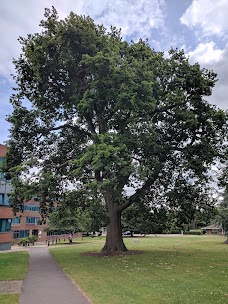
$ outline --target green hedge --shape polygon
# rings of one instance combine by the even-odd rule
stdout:
[[[199,231],[185,231],[184,234],[187,235],[201,235],[203,234]]]

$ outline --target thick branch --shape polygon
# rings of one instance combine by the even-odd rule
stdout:
[[[68,166],[68,163],[72,160],[73,160],[73,158],[68,160],[63,163],[56,166],[57,169],[59,169],[66,166],[67,164]]]
[[[92,137],[91,133],[88,132],[84,130],[79,128],[78,126],[74,126],[69,124],[64,124],[59,126],[48,128],[37,129],[36,131],[30,132],[29,133],[30,138],[31,136],[39,134],[42,135],[48,134],[50,132],[68,128],[73,130],[79,133],[81,133],[85,135],[85,136]],[[24,131],[20,133],[26,133]]]
[[[138,198],[143,196],[145,193],[156,180],[158,178],[159,174],[164,166],[167,158],[169,154],[168,153],[165,155],[161,155],[159,159],[160,163],[160,165],[156,170],[151,177],[149,177],[141,188],[136,190],[136,192],[127,199],[124,203],[120,205],[119,210],[121,212],[128,207],[134,203]]]
[[[153,115],[159,113],[165,112],[171,109],[175,108],[179,106],[185,105],[186,103],[186,101],[183,102],[177,103],[176,103],[172,105],[161,108],[156,108],[154,111],[150,112],[150,115]]]
[[[99,128],[99,132],[100,134],[104,132],[105,130],[104,121],[103,121],[101,112],[95,105],[95,110],[98,122]]]
[[[136,199],[142,196],[150,187],[154,182],[155,181],[155,177],[151,178],[148,178],[148,179],[140,189],[136,190],[136,192],[132,195],[121,205],[120,204],[119,211],[121,212],[134,203]]]
[[[102,180],[101,174],[100,171],[96,170],[98,171],[95,171],[95,177],[97,181],[97,182],[101,182]]]
[[[85,114],[85,118],[89,129],[92,134],[96,134],[95,127],[90,116],[88,115],[90,114]]]

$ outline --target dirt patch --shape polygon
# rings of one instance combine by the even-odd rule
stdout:
[[[19,294],[21,292],[22,284],[23,281],[0,281],[0,294]]]
[[[142,254],[145,252],[141,250],[128,250],[130,251],[118,252],[119,251],[115,252],[105,252],[107,251],[101,252],[103,251],[99,252],[87,252],[80,254],[84,256],[89,256],[104,257],[121,256],[125,256],[138,254]]]

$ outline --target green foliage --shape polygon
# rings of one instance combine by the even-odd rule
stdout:
[[[36,241],[37,243],[38,237],[35,235],[33,235],[29,237],[28,238],[29,243],[34,244]]]
[[[183,50],[171,49],[167,57],[151,48],[147,41],[140,40],[134,44],[122,40],[120,31],[113,27],[108,31],[102,26],[96,25],[91,18],[71,13],[65,20],[59,20],[56,10],[45,9],[45,18],[41,23],[42,31],[19,39],[22,49],[20,57],[14,61],[16,73],[14,77],[17,86],[11,100],[14,109],[8,120],[11,124],[8,156],[5,170],[11,174],[14,186],[11,201],[15,210],[22,204],[23,200],[35,194],[41,203],[41,212],[47,215],[52,207],[53,201],[64,201],[67,190],[70,186],[80,191],[95,192],[105,203],[110,223],[117,220],[122,211],[150,192],[154,195],[158,186],[162,187],[162,193],[166,204],[177,204],[186,201],[174,190],[183,191],[188,190],[196,184],[203,189],[208,179],[207,170],[216,159],[223,157],[225,148],[222,144],[226,136],[226,114],[204,100],[204,96],[210,96],[216,81],[216,74],[212,71],[200,68],[199,64],[190,64]],[[138,189],[129,197],[125,189],[132,186]],[[34,167],[39,170],[32,176],[29,170]],[[192,213],[190,201],[185,209]],[[191,181],[191,186],[181,187],[179,181],[187,186]]]
[[[106,218],[105,213],[105,209],[103,205],[99,199],[94,197],[87,197],[85,192],[79,191],[68,191],[65,195],[65,200],[61,202],[58,208],[50,214],[48,222],[49,226],[49,229],[55,229],[64,231],[67,230],[76,232],[79,231],[99,231],[100,227],[104,226]]]
[[[19,246],[25,246],[31,244],[35,245],[33,244],[38,240],[37,236],[33,235],[27,238],[21,238],[18,243]]]
[[[29,239],[27,238],[21,238],[18,243],[19,246],[24,246],[28,244],[29,243]]]
[[[228,237],[228,202],[227,198],[228,198],[227,188],[224,193],[224,199],[220,204],[218,207],[217,211],[217,215],[215,216],[214,221],[216,224],[221,225],[223,229],[226,236]]]
[[[153,206],[141,202],[131,206],[125,210],[122,215],[122,225],[125,230],[130,230],[136,233],[145,234],[151,234],[162,233],[169,229],[171,224],[169,214],[167,208],[164,206],[160,206],[157,208]]]
[[[220,203],[217,209],[217,213],[214,218],[214,223],[218,225],[221,225],[224,232],[227,237],[226,243],[228,243],[228,171],[227,154],[227,150],[226,153],[226,162],[221,175],[220,178],[220,186],[223,186],[223,199]]]
[[[53,212],[50,216],[48,221],[49,227],[49,229],[54,230],[52,229],[63,230],[61,231],[67,230],[75,232],[80,231],[90,231],[89,227],[90,227],[92,219],[90,218],[87,210],[83,211],[80,207],[77,208],[72,210],[68,208],[64,207],[60,209]]]

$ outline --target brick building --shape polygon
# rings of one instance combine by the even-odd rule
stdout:
[[[39,202],[38,202],[34,200],[30,200],[24,203],[23,212],[18,212],[12,221],[11,229],[13,233],[13,238],[14,242],[16,242],[20,239],[26,237],[28,237],[34,235],[38,237],[38,241],[45,241],[47,237],[47,232],[46,234],[45,228],[48,226],[43,224],[39,225],[41,218],[39,211]]]
[[[12,210],[9,205],[8,196],[8,195],[12,188],[11,185],[10,181],[6,180],[3,173],[0,170],[0,250],[7,250],[11,248],[12,241],[11,222],[11,221],[14,216]],[[7,148],[3,145],[0,144],[0,164],[1,164],[5,155],[7,151]]]
[[[40,210],[40,205],[38,201],[34,200],[30,200],[24,203],[23,212],[17,212],[16,215],[13,214],[12,209],[9,205],[9,199],[8,195],[12,190],[11,182],[5,179],[4,175],[0,170],[0,250],[6,250],[10,249],[13,242],[16,243],[22,238],[26,238],[30,236],[35,235],[38,237],[38,241],[42,242],[48,240],[53,242],[57,239],[63,238],[63,239],[67,238],[68,232],[50,231],[46,233],[47,224],[40,225],[41,216],[39,212]],[[6,154],[7,150],[6,146],[0,144],[0,164],[3,160],[3,158]],[[54,204],[56,208],[58,204]]]
[[[7,250],[11,248],[12,242],[16,242],[20,239],[24,237],[28,237],[33,235],[37,236],[39,241],[45,241],[47,237],[47,233],[44,231],[47,225],[39,225],[41,217],[39,211],[39,202],[32,200],[24,203],[24,211],[16,214],[16,216],[13,214],[12,209],[9,205],[9,199],[8,195],[12,189],[11,182],[5,179],[4,175],[0,170],[0,250]],[[0,164],[5,156],[7,151],[7,147],[0,144]]]
[[[15,216],[12,221],[11,228],[13,235],[13,242],[16,243],[22,238],[26,238],[33,235],[37,236],[39,242],[48,242],[52,243],[59,242],[60,239],[64,239],[67,241],[70,230],[64,230],[64,226],[61,231],[48,229],[48,224],[44,224],[40,225],[41,217],[39,212],[40,206],[38,201],[34,200],[30,200],[25,202],[24,201],[23,212],[17,212]],[[81,233],[74,233],[72,236],[77,237],[81,236]],[[53,208],[57,208],[57,204],[54,204]]]

